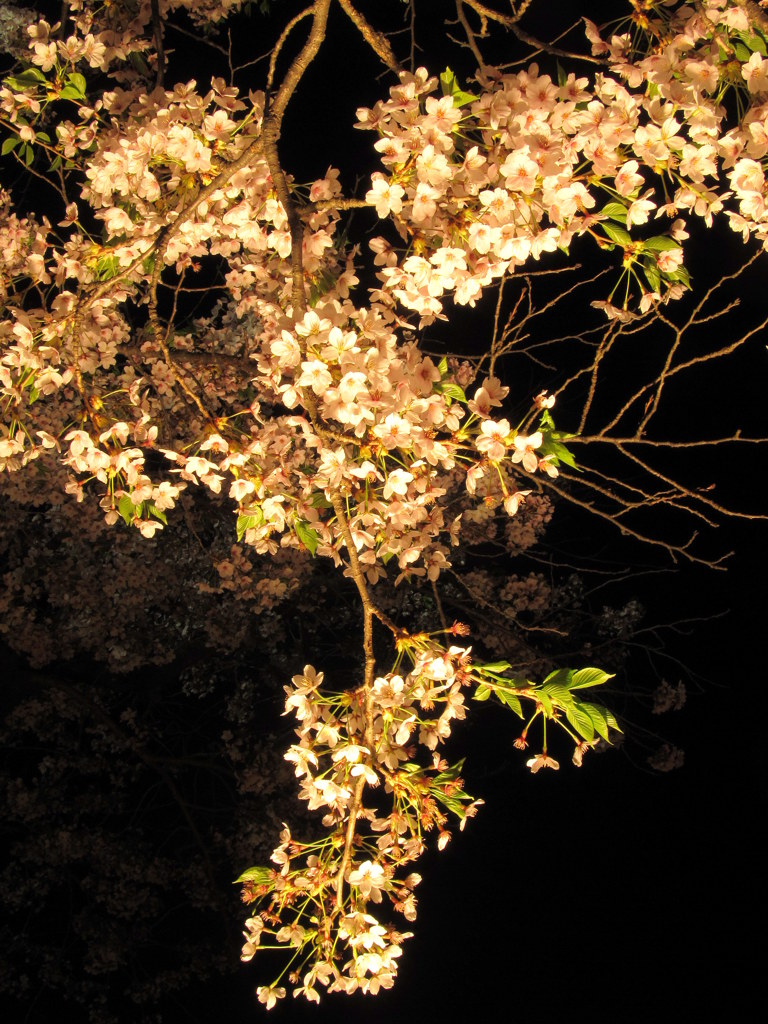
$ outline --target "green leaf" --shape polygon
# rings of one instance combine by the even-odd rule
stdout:
[[[119,260],[116,256],[106,253],[99,257],[96,263],[96,275],[99,281],[108,281],[116,277],[120,270]]]
[[[21,72],[17,75],[7,77],[2,83],[17,92],[25,91],[30,87],[42,82],[46,82],[46,76],[37,68],[30,68]]]
[[[489,663],[477,667],[483,672],[501,673],[512,667],[508,661],[500,661],[495,663]]]
[[[542,411],[539,423],[539,427],[541,431],[548,430],[553,431],[555,427],[554,421],[552,417],[549,409],[544,409]]]
[[[309,503],[312,508],[322,508],[327,509],[332,508],[332,504],[328,500],[323,492],[316,492],[311,498]]]
[[[581,472],[580,468],[577,464],[573,455],[569,449],[564,445],[556,441],[550,442],[551,453],[555,456],[557,463],[562,463],[575,470]]]
[[[447,358],[443,357],[438,365],[438,371],[443,378],[448,372],[448,365]]]
[[[459,776],[465,762],[465,758],[443,770],[434,776],[434,784],[438,784],[443,785],[449,782],[456,780]]]
[[[311,285],[310,290],[310,306],[314,308],[321,297],[331,290],[335,284],[338,276],[327,271],[321,271]]]
[[[23,154],[25,163],[28,168],[33,163],[34,157],[34,152],[32,146],[28,145],[24,145]]]
[[[558,669],[548,674],[542,682],[542,685],[557,684],[568,687],[569,686],[572,673],[571,669],[564,668],[562,669]]]
[[[737,59],[742,63],[747,63],[751,57],[751,53],[748,47],[743,44],[738,42],[734,42],[733,47],[734,53]]]
[[[454,107],[460,107],[475,101],[478,97],[461,89],[454,73],[450,68],[446,68],[445,72],[440,75],[440,81],[443,94],[452,96]]]
[[[687,288],[691,288],[691,282],[689,272],[685,267],[680,267],[677,271],[671,274],[664,274],[665,279],[674,282],[678,282],[683,284]]]
[[[446,69],[440,76],[440,81],[442,93],[444,95],[452,95],[454,87],[456,86],[456,81],[455,74],[447,66]]]
[[[152,504],[148,504],[147,509],[150,515],[157,519],[165,525],[167,526],[167,518],[163,511],[159,510],[157,507]]]
[[[245,871],[236,879],[234,884],[250,881],[260,884],[267,884],[273,879],[274,875],[273,870],[267,867],[251,867]]]
[[[607,708],[601,708],[604,719],[609,727],[621,733],[623,732],[619,726],[618,722],[612,712]]]
[[[564,708],[571,705],[574,700],[566,682],[551,682],[545,683],[536,691],[539,696],[544,693],[555,703],[559,706]]]
[[[462,799],[457,795],[449,795],[438,789],[431,789],[432,795],[451,812],[461,819],[466,818],[466,811],[462,803]],[[464,803],[470,800],[467,794],[462,794]]]
[[[253,528],[257,527],[264,522],[264,517],[259,508],[256,514],[239,515],[237,519],[236,529],[238,542],[242,540],[247,530]]]
[[[515,713],[518,717],[523,718],[523,714],[520,699],[510,690],[505,687],[499,687],[495,692],[498,699]]]
[[[11,136],[4,141],[0,150],[0,155],[5,156],[15,148],[21,141],[18,136]]]
[[[615,202],[611,202],[606,204],[599,212],[599,213],[616,221],[625,226],[628,211],[628,207],[623,204]]]
[[[757,52],[764,56],[768,56],[768,52],[764,39],[759,35],[750,35],[744,32],[738,32],[737,34],[751,52]]]
[[[601,222],[600,226],[603,230],[609,239],[620,245],[625,246],[631,243],[632,239],[628,232],[623,228],[609,222]]]
[[[587,667],[573,672],[570,684],[570,689],[578,689],[587,688],[604,684],[609,679],[615,676],[597,668],[591,667]]]
[[[58,95],[60,99],[70,100],[78,102],[82,101],[84,97],[74,86],[68,85],[63,87]]]
[[[643,240],[642,244],[645,249],[653,252],[657,252],[673,250],[681,248],[680,244],[669,236],[665,235],[661,236],[654,236],[648,239]]]
[[[553,717],[553,706],[552,701],[549,695],[546,691],[536,690],[535,693],[536,698],[541,704],[548,718],[549,717]]]
[[[309,551],[313,558],[315,557],[319,541],[319,536],[315,530],[311,528],[306,520],[296,519],[294,522],[294,527],[297,537],[304,546]]]
[[[138,511],[129,494],[123,494],[118,501],[118,512],[127,525],[131,525]]]
[[[467,401],[465,393],[459,385],[450,381],[446,381],[435,384],[435,389],[449,399],[455,401],[466,403]]]
[[[70,85],[78,90],[80,97],[85,98],[86,80],[82,74],[78,73],[72,73],[68,76],[67,85]]]
[[[150,77],[150,69],[143,57],[138,52],[134,51],[129,54],[129,59],[135,70],[146,77]]]
[[[477,701],[487,701],[493,692],[491,688],[484,684],[479,684],[472,698]]]
[[[578,466],[573,455],[568,448],[559,441],[554,439],[555,435],[549,435],[545,433],[541,444],[538,451],[542,457],[554,456],[554,463],[556,466],[562,463],[577,471],[582,472]]]
[[[661,276],[656,264],[645,261],[642,265],[643,272],[649,286],[653,292],[659,293],[661,285]]]
[[[585,702],[580,702],[581,709],[587,713],[591,719],[596,731],[606,742],[610,743],[609,728],[615,728],[619,731],[618,726],[612,724],[616,721],[613,715],[602,706]]]
[[[571,707],[567,708],[565,712],[568,721],[573,728],[588,742],[593,742],[595,733],[595,727],[591,716],[583,707],[580,703],[574,703]]]

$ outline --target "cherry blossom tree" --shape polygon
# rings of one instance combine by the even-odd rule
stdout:
[[[377,5],[317,0],[291,17],[274,5],[270,26],[283,17],[263,66],[236,57],[231,25],[251,6],[236,0],[149,0],[119,5],[70,0],[59,23],[18,11],[6,33],[15,63],[0,86],[0,123],[9,188],[0,194],[2,276],[0,461],[11,489],[86,516],[95,498],[104,524],[157,545],[194,488],[230,505],[233,543],[217,564],[220,590],[237,578],[250,613],[289,599],[310,559],[325,560],[353,585],[362,619],[356,685],[340,688],[315,658],[286,681],[285,710],[297,719],[296,740],[286,753],[309,811],[321,811],[324,833],[304,842],[285,824],[269,866],[249,867],[238,879],[249,907],[242,960],[275,945],[287,952],[283,968],[258,997],[270,1009],[287,991],[318,1002],[321,990],[374,993],[393,985],[407,932],[380,916],[390,908],[410,924],[416,917],[417,862],[432,833],[441,849],[479,808],[442,747],[472,700],[499,702],[524,722],[517,741],[532,772],[559,768],[550,740],[557,729],[572,740],[574,763],[621,731],[614,713],[592,696],[611,676],[604,668],[576,664],[538,675],[511,652],[485,661],[469,647],[470,624],[448,616],[441,595],[467,533],[502,530],[513,547],[518,523],[546,520],[552,498],[569,501],[677,560],[719,562],[700,547],[694,527],[735,511],[670,466],[669,457],[754,443],[737,432],[671,441],[656,429],[680,380],[746,346],[768,323],[763,314],[731,333],[732,289],[768,244],[764,165],[768,148],[768,20],[760,4],[731,0],[633,0],[605,30],[588,20],[551,45],[526,29],[532,0],[506,5],[457,0],[448,17],[459,70],[427,68],[416,52],[418,3],[403,5],[408,32],[394,35]],[[283,157],[282,129],[320,51],[331,46],[331,17],[350,18],[374,77],[384,70],[379,100],[358,109],[356,126],[372,141],[368,179],[346,188],[344,166],[300,184]],[[681,301],[692,285],[686,242],[719,220],[749,244],[745,258],[687,304]],[[401,616],[392,595],[406,586],[430,592],[440,626],[427,630]],[[176,34],[193,31],[208,41],[213,71],[193,81],[174,51]],[[452,321],[491,303],[490,336],[468,352],[450,333]],[[520,354],[558,379],[525,395],[507,369]],[[499,56],[512,37],[526,57],[512,65]],[[675,519],[672,531],[653,517],[661,505]],[[588,251],[605,260],[593,271],[580,264]],[[633,369],[617,388],[612,365]]]

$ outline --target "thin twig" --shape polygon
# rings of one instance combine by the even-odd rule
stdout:
[[[314,9],[311,5],[292,18],[282,32],[271,54],[265,90],[267,94],[272,90],[277,59],[283,46],[294,27],[304,18],[313,14]]]
[[[165,57],[163,31],[163,23],[160,15],[159,6],[159,0],[151,0],[151,12],[154,40],[157,53],[156,86],[164,89],[165,81]]]
[[[365,40],[385,65],[396,74],[403,70],[395,57],[388,40],[385,35],[373,28],[363,16],[352,4],[349,0],[339,0],[339,4],[350,19],[357,28]]]

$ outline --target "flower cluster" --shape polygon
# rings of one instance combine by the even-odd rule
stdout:
[[[462,91],[449,71],[438,80],[422,68],[390,90],[390,99],[358,111],[358,127],[375,131],[385,173],[375,172],[367,199],[381,217],[391,217],[408,248],[401,255],[382,237],[371,242],[385,295],[420,314],[423,324],[441,315],[446,294],[457,303],[474,305],[485,287],[544,253],[568,249],[575,236],[589,234],[603,249],[620,249],[625,283],[640,290],[640,311],[679,295],[689,285],[682,250],[687,218],[693,213],[711,223],[713,215],[726,209],[731,227],[768,245],[764,161],[768,151],[768,63],[764,38],[751,32],[746,13],[724,0],[709,0],[694,7],[653,4],[653,16],[636,17],[632,29],[604,43],[593,23],[586,21],[594,53],[607,60],[609,71],[593,78],[564,75],[556,83],[536,65],[512,75],[485,69],[476,77],[482,91],[476,96]],[[746,111],[736,127],[727,127],[724,94],[736,87]],[[645,226],[661,216],[672,222],[649,237]],[[609,316],[628,315],[626,296],[621,309],[611,301],[603,306]],[[637,38],[648,39],[648,56],[643,56]],[[720,169],[726,172],[730,192],[720,185]],[[734,196],[739,208],[725,205]]]
[[[285,753],[301,782],[300,795],[311,809],[322,809],[329,836],[315,843],[297,843],[286,826],[272,858],[278,869],[253,868],[242,875],[246,902],[266,903],[265,909],[247,921],[242,958],[248,960],[269,942],[293,947],[289,966],[296,981],[303,974],[303,984],[293,993],[318,1002],[317,982],[332,991],[373,993],[392,986],[405,933],[381,924],[371,910],[386,901],[408,921],[415,920],[417,874],[402,871],[425,850],[425,834],[437,827],[441,849],[449,839],[448,812],[458,816],[462,826],[478,805],[465,794],[457,765],[451,769],[435,750],[450,733],[452,720],[465,718],[463,688],[469,684],[469,649],[452,646],[446,650],[425,636],[402,642],[401,653],[408,651],[413,667],[403,675],[393,672],[351,693],[329,694],[322,689],[323,675],[308,665],[286,690],[286,712],[297,716],[299,741]],[[434,754],[425,767],[413,760],[420,745]],[[269,989],[279,999],[277,983]]]
[[[268,1007],[286,991],[277,984],[289,970],[295,994],[319,1002],[318,982],[330,991],[374,993],[393,984],[402,943],[409,935],[381,922],[372,910],[389,904],[410,922],[416,919],[415,887],[421,879],[408,866],[424,852],[427,834],[436,829],[438,850],[450,840],[449,815],[459,818],[461,830],[482,801],[472,800],[462,787],[461,762],[450,767],[437,750],[450,735],[454,721],[466,718],[464,689],[474,684],[476,700],[497,699],[522,717],[521,700],[533,703],[534,711],[524,730],[524,737],[537,717],[544,721],[544,751],[527,762],[534,774],[541,766],[559,767],[546,748],[546,720],[561,726],[575,741],[578,758],[617,722],[601,707],[581,700],[573,691],[602,684],[609,676],[595,669],[553,673],[540,685],[508,677],[509,663],[472,664],[470,648],[442,645],[435,635],[401,636],[394,670],[351,692],[333,694],[324,689],[324,675],[309,664],[286,688],[286,709],[298,719],[297,738],[284,757],[295,766],[301,796],[311,810],[322,810],[327,837],[304,844],[294,839],[286,825],[272,858],[276,869],[254,867],[242,875],[244,901],[263,908],[247,919],[242,960],[250,960],[259,949],[287,947],[291,958],[274,984],[263,990]],[[461,636],[467,629],[457,622],[447,633]],[[419,750],[429,751],[429,758],[419,761]],[[405,672],[401,663],[407,658],[412,666]]]

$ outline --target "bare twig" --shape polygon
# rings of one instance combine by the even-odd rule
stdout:
[[[393,52],[386,36],[374,29],[364,17],[352,4],[349,0],[339,0],[339,4],[350,19],[357,28],[365,40],[385,65],[393,72],[399,73],[402,69]]]
[[[154,268],[150,287],[150,299],[148,307],[148,315],[154,338],[162,351],[164,360],[168,366],[174,378],[184,393],[196,407],[206,422],[213,422],[213,418],[203,405],[199,397],[188,384],[171,356],[167,341],[169,327],[164,328],[160,320],[157,307],[157,288],[162,270],[162,264],[159,260]]]
[[[157,54],[156,85],[164,89],[165,81],[165,71],[164,30],[159,8],[159,0],[151,0],[151,11],[154,41]]]
[[[282,32],[271,53],[265,92],[269,93],[272,89],[277,59],[282,48],[294,27],[304,18],[313,14],[314,8],[310,6],[302,11],[290,20]]]
[[[477,43],[477,38],[467,20],[463,5],[463,0],[456,0],[456,11],[458,20],[464,30],[467,41],[467,45],[475,58],[479,68],[483,68],[485,63]],[[481,32],[481,36],[485,34]]]

